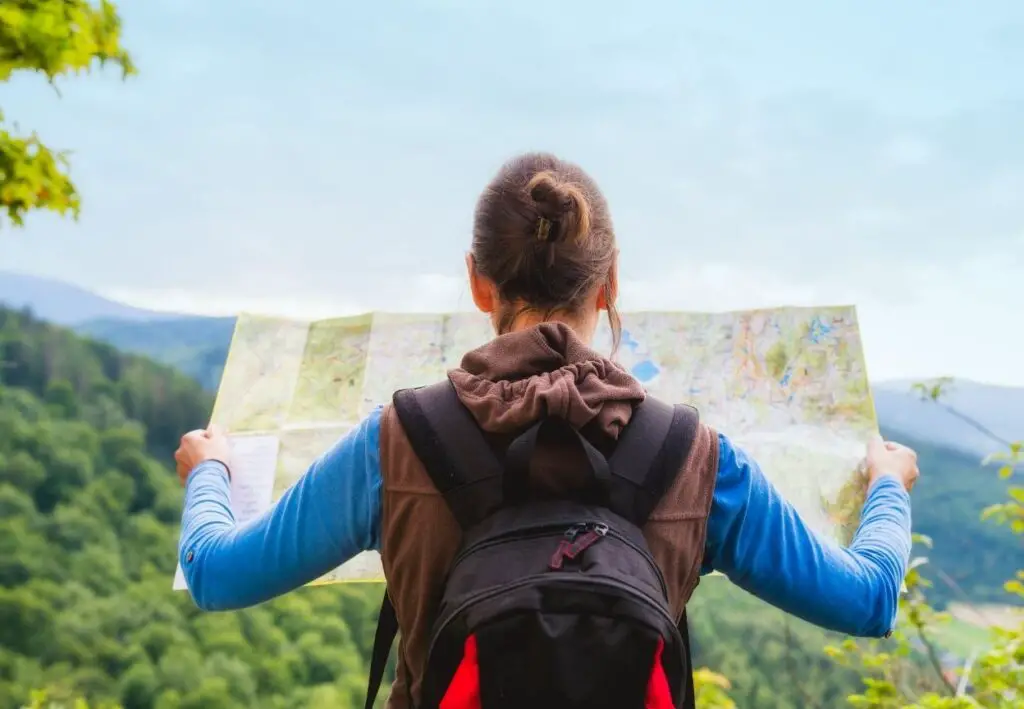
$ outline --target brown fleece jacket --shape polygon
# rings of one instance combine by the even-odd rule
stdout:
[[[546,413],[565,418],[598,447],[608,452],[645,394],[642,386],[621,367],[590,350],[565,324],[548,322],[523,331],[503,335],[464,356],[460,368],[448,372],[459,397],[485,432],[508,440]],[[400,631],[398,674],[388,702],[389,709],[412,709],[419,696],[432,622],[443,588],[443,580],[461,541],[461,530],[413,450],[392,406],[383,411],[380,448],[383,481],[382,558],[389,594],[396,610]],[[698,581],[704,551],[706,527],[718,465],[717,433],[702,423],[682,470],[644,527],[644,534],[669,587],[669,601],[678,618]],[[541,482],[558,488],[558,464],[541,460],[535,471]]]

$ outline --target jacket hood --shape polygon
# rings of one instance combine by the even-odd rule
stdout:
[[[634,406],[646,398],[643,386],[619,365],[600,355],[583,343],[568,325],[558,322],[543,322],[531,328],[499,336],[465,355],[459,368],[451,370],[448,375],[460,398],[482,429],[490,433],[507,434],[521,429],[545,415],[554,415],[565,419],[577,430],[589,426],[616,440],[631,417]]]

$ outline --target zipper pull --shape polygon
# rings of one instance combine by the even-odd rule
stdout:
[[[573,560],[587,549],[602,539],[605,535],[594,529],[590,529],[575,541],[569,545],[564,554],[569,560]]]
[[[549,562],[549,569],[558,571],[562,568],[564,560],[567,559],[573,543],[563,538],[559,543]]]
[[[578,523],[571,526],[565,531],[564,536],[567,539],[571,542],[574,541],[579,534],[587,530],[588,526],[586,523]]]
[[[574,524],[566,530],[549,562],[549,569],[554,570],[560,570],[566,560],[575,560],[581,553],[607,535],[610,529],[607,524],[590,522]]]

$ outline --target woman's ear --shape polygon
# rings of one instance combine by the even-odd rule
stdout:
[[[489,314],[494,312],[496,304],[496,289],[491,281],[477,271],[472,254],[467,253],[466,262],[469,284],[474,303],[481,312]]]

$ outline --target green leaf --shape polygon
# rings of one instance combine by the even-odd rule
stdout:
[[[923,534],[917,533],[912,533],[912,543],[916,544],[920,544],[928,548],[933,548],[933,541],[931,537]]]
[[[124,78],[136,72],[128,52],[121,46],[121,21],[114,5],[107,0],[94,4],[86,0],[19,0],[0,3],[0,81],[7,81],[17,72],[41,74],[52,85],[58,77],[90,70],[93,65],[113,64],[120,67]],[[67,153],[48,149],[35,133],[23,134],[6,130],[0,113],[0,216],[13,226],[22,226],[27,212],[41,209],[77,218],[80,207],[79,195],[68,173]]]

